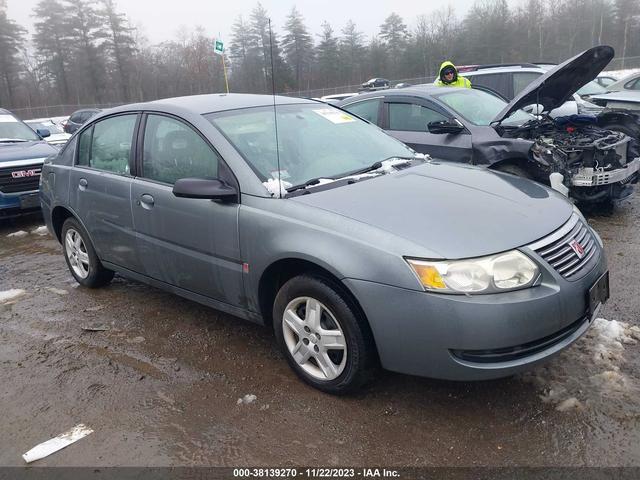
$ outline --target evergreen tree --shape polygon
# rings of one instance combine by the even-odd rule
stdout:
[[[338,84],[338,75],[340,58],[338,48],[338,38],[334,36],[334,31],[327,21],[322,23],[322,34],[319,35],[320,41],[316,49],[317,68],[316,69],[319,80],[322,87],[334,86]]]
[[[313,59],[313,40],[306,27],[302,16],[294,6],[288,16],[284,27],[286,33],[283,38],[282,45],[285,58],[294,73],[295,85],[298,90],[304,88],[304,81],[309,79],[311,66]]]
[[[6,3],[0,3],[0,105],[13,106],[13,100],[16,94],[16,87],[18,83],[19,74],[22,68],[19,54],[24,42],[24,36],[26,31],[12,20],[7,17],[6,10]]]
[[[136,44],[133,34],[133,28],[131,28],[124,14],[120,13],[116,10],[116,5],[114,0],[101,0],[107,30],[104,43],[105,52],[108,56],[118,79],[121,100],[125,102],[131,100],[131,73],[136,52]]]
[[[344,81],[351,85],[363,82],[363,59],[365,55],[366,49],[364,44],[362,32],[358,31],[355,23],[350,19],[342,30],[342,36],[339,43],[340,62],[343,73]]]

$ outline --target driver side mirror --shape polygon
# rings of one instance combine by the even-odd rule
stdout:
[[[429,122],[427,125],[428,132],[434,134],[459,134],[464,130],[464,126],[456,120],[454,119],[450,121],[439,121]]]
[[[187,198],[200,199],[219,200],[225,202],[233,202],[237,203],[238,199],[238,193],[235,188],[218,179],[206,178],[184,178],[176,181],[173,188],[173,193],[176,197]]]
[[[40,137],[45,138],[49,137],[51,134],[49,129],[37,129],[36,132]]]

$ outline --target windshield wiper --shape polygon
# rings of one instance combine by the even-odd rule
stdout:
[[[318,177],[309,180],[301,184],[295,185],[286,189],[288,193],[289,193],[315,185],[319,184],[322,180],[329,180],[333,181],[334,179],[330,177]]]
[[[27,142],[30,140],[20,139],[13,139],[8,138],[4,139],[0,139],[0,143],[20,143]]]

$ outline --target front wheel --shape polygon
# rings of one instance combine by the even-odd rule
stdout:
[[[87,232],[77,220],[73,218],[68,218],[63,225],[61,235],[65,259],[68,267],[71,273],[79,284],[91,288],[97,288],[108,284],[113,278],[114,272],[105,268],[97,257],[95,250],[90,240]]]
[[[331,394],[343,394],[356,390],[372,378],[376,368],[375,349],[370,331],[365,321],[339,286],[327,279],[319,276],[302,275],[293,278],[284,284],[278,293],[273,308],[274,328],[277,341],[291,367],[303,380],[316,388]]]

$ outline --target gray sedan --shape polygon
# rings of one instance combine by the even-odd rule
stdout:
[[[608,273],[601,240],[572,205],[556,192],[522,178],[472,167],[440,163],[418,154],[372,125],[331,106],[309,100],[275,97],[253,95],[205,95],[129,105],[103,112],[78,131],[56,158],[47,162],[42,173],[41,201],[48,228],[60,240],[70,272],[81,285],[91,288],[106,286],[116,272],[248,320],[271,326],[291,368],[306,382],[328,393],[346,393],[366,383],[379,367],[410,374],[458,380],[486,379],[510,375],[552,357],[581,336],[608,295]]]

